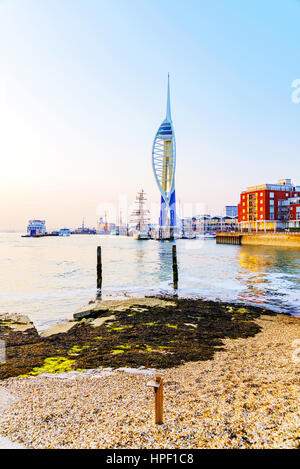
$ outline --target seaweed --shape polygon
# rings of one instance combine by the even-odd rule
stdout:
[[[87,321],[80,321],[67,332],[45,338],[33,337],[30,343],[22,343],[19,332],[15,337],[12,330],[7,341],[7,362],[0,365],[0,380],[13,376],[28,375],[32,376],[51,369],[55,372],[70,369],[86,369],[102,367],[130,367],[167,368],[177,366],[189,361],[212,360],[216,351],[222,350],[225,339],[250,338],[262,330],[255,320],[262,315],[271,317],[276,314],[262,308],[238,304],[189,299],[172,299],[174,304],[166,306],[142,306],[135,304],[121,310],[115,309],[113,313],[116,319],[99,327],[94,327]]]

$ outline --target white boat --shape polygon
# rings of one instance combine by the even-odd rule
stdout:
[[[29,220],[27,228],[27,236],[38,236],[45,235],[46,233],[46,231],[45,220],[38,220],[34,219],[36,220]]]
[[[70,236],[71,232],[70,233],[70,229],[64,228],[62,229],[60,229],[59,234],[59,236]]]
[[[181,239],[190,239],[188,240],[196,239],[197,237],[195,233],[193,232],[186,232],[182,234]]]
[[[216,234],[212,233],[199,233],[201,234],[197,234],[197,239],[204,239],[202,240],[214,239],[216,238]]]
[[[147,231],[145,230],[141,230],[143,231],[138,231],[134,232],[133,237],[136,240],[146,240],[150,239],[149,237],[149,233],[147,229]]]

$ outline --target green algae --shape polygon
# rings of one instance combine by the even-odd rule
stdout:
[[[28,374],[19,375],[20,378],[26,378],[32,376],[36,376],[42,373],[59,373],[66,372],[74,370],[73,365],[74,367],[75,361],[65,357],[49,357],[44,360],[44,365],[40,367],[34,367],[31,372],[27,373]]]
[[[80,347],[80,346],[75,345],[68,351],[68,355],[73,356],[77,356],[81,354],[79,353],[91,347],[89,346],[84,346]]]
[[[121,326],[113,327],[109,326],[109,330],[112,331],[122,331],[122,330],[131,328],[134,326],[128,325],[125,325]]]

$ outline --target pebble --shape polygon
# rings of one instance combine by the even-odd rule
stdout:
[[[262,317],[256,321],[262,328],[260,333],[246,339],[224,340],[224,350],[217,352],[212,360],[185,364],[177,368],[162,370],[114,370],[110,368],[28,378],[11,378],[1,382],[0,390],[8,392],[19,398],[3,411],[0,418],[0,433],[11,441],[29,448],[67,448],[71,449],[92,448],[126,448],[179,449],[207,448],[299,448],[300,431],[299,390],[300,364],[293,361],[293,341],[300,338],[300,322],[278,314],[267,321]],[[145,387],[150,375],[156,372],[164,378],[164,425],[154,425],[154,389]]]

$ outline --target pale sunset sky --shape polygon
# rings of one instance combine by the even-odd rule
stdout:
[[[120,196],[131,202],[140,188],[145,190],[150,202],[159,202],[160,197],[152,171],[151,154],[153,138],[165,115],[168,71],[171,79],[171,103],[177,146],[176,194],[181,203],[204,204],[206,211],[220,215],[224,205],[237,204],[240,192],[250,185],[276,182],[280,178],[290,178],[300,186],[300,102],[292,97],[292,83],[300,77],[300,2],[295,0],[8,0],[0,0],[0,206],[1,210],[0,229],[25,230],[29,218],[46,218],[48,229],[79,226],[84,216],[87,225],[96,226],[97,208],[108,202],[117,202]]]

